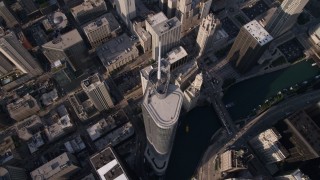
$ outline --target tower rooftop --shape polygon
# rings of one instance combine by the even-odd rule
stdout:
[[[147,19],[147,21],[152,27],[158,24],[167,20],[169,19],[164,15],[164,13],[163,12],[159,12],[159,13],[153,15],[149,15]]]
[[[181,23],[177,17],[174,17],[170,19],[167,19],[157,24],[152,26],[155,32],[159,35],[160,35],[175,27],[180,26],[181,26]]]
[[[244,27],[257,41],[260,45],[261,46],[262,46],[272,41],[273,39],[273,38],[259,23],[255,20],[254,20],[244,25]]]
[[[183,99],[183,94],[179,88],[177,86],[169,84],[167,92],[167,96],[165,98],[161,99],[149,89],[147,89],[145,99],[144,97],[143,104],[148,111],[152,118],[160,127],[165,127],[163,128],[169,127],[177,121],[179,117]]]

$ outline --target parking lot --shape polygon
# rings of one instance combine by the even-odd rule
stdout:
[[[293,39],[284,43],[279,46],[278,47],[278,48],[284,55],[288,61],[288,62],[292,63],[304,57],[304,48],[296,38]]]
[[[255,19],[255,18],[268,10],[269,8],[266,3],[261,0],[257,2],[256,3],[242,9],[243,13],[251,20]]]
[[[239,31],[239,28],[227,17],[223,19],[221,19],[222,27],[227,33],[229,36],[229,40],[234,38],[238,35]]]

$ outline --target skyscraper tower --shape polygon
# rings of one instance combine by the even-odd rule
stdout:
[[[92,48],[95,48],[106,42],[107,39],[110,38],[111,31],[109,21],[106,16],[103,16],[96,19],[96,20],[91,22],[83,27],[83,30],[87,37],[90,43]]]
[[[0,39],[0,53],[2,53],[4,57],[5,57],[20,70],[22,71],[20,72],[26,73],[32,76],[36,76],[41,75],[43,71],[39,65],[33,57],[22,45],[19,41],[16,36],[13,32],[10,32],[4,36]]]
[[[196,41],[199,49],[199,55],[203,54],[205,52],[211,48],[209,47],[213,47],[212,43],[214,42],[214,37],[217,31],[217,30],[220,26],[221,25],[219,20],[215,18],[213,14],[209,14],[206,18],[204,18],[200,25],[198,34],[197,39]]]
[[[5,21],[7,26],[11,28],[14,27],[14,26],[19,24],[15,18],[6,6],[2,0],[0,3],[0,15]]]
[[[136,17],[136,13],[135,0],[116,0],[116,5],[117,11],[120,16],[127,25],[131,24],[130,23],[130,20]]]
[[[90,99],[96,108],[100,111],[106,110],[113,107],[114,105],[109,92],[107,84],[103,81],[100,78],[98,74],[98,73],[95,74],[89,77],[81,82],[81,85],[83,89]]]
[[[170,78],[170,65],[165,61],[161,61],[161,57],[159,57],[158,64],[158,68],[155,68],[150,71],[149,76],[147,88],[145,94],[142,105],[142,110],[143,116],[148,142],[147,147],[145,152],[145,156],[148,161],[151,165],[157,175],[164,175],[167,168],[172,148],[177,126],[183,99],[183,94],[179,88],[175,85],[169,84]]]
[[[204,18],[209,14],[210,7],[212,2],[212,0],[200,0],[196,1],[190,0],[178,0],[177,5],[177,15],[179,19],[181,22],[181,32],[183,36],[188,30],[189,30],[194,27],[199,25],[199,24],[202,20]]]
[[[266,30],[275,38],[281,35],[291,29],[296,22],[298,17],[309,0],[283,0],[280,7],[277,8],[276,12],[275,12],[266,26]]]
[[[161,12],[159,13],[154,15],[147,18],[146,23],[146,30],[151,34],[152,38],[152,57],[154,60],[158,60],[159,54],[157,53],[161,52],[161,56],[170,51],[179,44],[180,40],[181,24],[179,20],[175,17],[169,19]],[[162,48],[161,46],[161,51],[159,51],[159,43],[161,40]]]
[[[235,67],[240,73],[244,73],[248,71],[259,59],[267,47],[269,43],[273,38],[255,19],[245,25],[241,28],[239,34],[238,34],[232,47],[227,56],[227,58]]]

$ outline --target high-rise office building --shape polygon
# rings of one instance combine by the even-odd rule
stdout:
[[[136,11],[135,0],[116,0],[116,8],[118,13],[124,22],[128,25],[131,25],[130,20],[136,17]]]
[[[175,17],[169,19],[161,12],[159,13],[151,16],[147,18],[146,23],[146,30],[151,34],[152,40],[152,57],[154,60],[158,60],[159,54],[159,42],[161,42],[161,56],[165,55],[167,52],[171,51],[174,47],[178,46],[180,39],[181,24],[179,20]]]
[[[0,169],[0,179],[7,180],[27,180],[27,177],[26,170],[22,168],[11,166],[1,166]]]
[[[81,65],[81,63],[85,62],[87,53],[87,49],[84,43],[82,38],[77,30],[78,29],[75,29],[63,35],[58,34],[56,38],[51,41],[46,43],[47,44],[42,45],[42,49],[43,53],[49,61],[50,63],[54,63],[57,61],[67,61],[74,71],[76,71]]]
[[[245,25],[241,28],[239,33],[236,38],[234,43],[231,48],[227,56],[227,58],[234,66],[240,73],[244,73],[251,69],[257,62],[266,49],[269,43],[273,38],[255,19]]]
[[[82,81],[81,84],[82,87],[85,92],[97,109],[100,111],[106,110],[113,107],[114,105],[108,89],[109,89],[107,85],[100,77],[98,73],[95,74]]]
[[[283,147],[279,140],[282,136],[273,128],[274,129],[269,129],[261,133],[257,136],[251,139],[249,142],[251,146],[262,161],[267,164],[273,163],[277,162],[282,161],[289,155],[287,150]]]
[[[209,14],[208,16],[204,18],[200,25],[198,33],[197,40],[196,40],[199,50],[199,55],[203,54],[204,53],[213,47],[214,38],[217,31],[220,27],[220,21],[216,18],[215,18],[213,14]]]
[[[15,25],[19,25],[19,24],[15,18],[6,6],[3,0],[2,2],[1,0],[0,5],[0,15],[4,20],[5,21],[7,26],[11,28],[15,26]]]
[[[17,36],[12,32],[10,32],[4,36],[0,39],[0,53],[2,53],[1,57],[7,57],[5,58],[13,64],[14,64],[16,68],[20,70],[21,72],[29,74],[31,76],[37,76],[42,74],[42,69],[40,66],[33,57],[22,45],[17,38]]]
[[[84,27],[83,28],[84,32],[86,35],[90,43],[92,48],[94,48],[100,45],[106,41],[110,35],[111,32],[108,20],[104,17],[98,19],[93,22],[91,22]]]
[[[107,8],[106,4],[104,0],[83,0],[85,1],[81,4],[70,9],[70,10],[76,21],[82,24],[95,18],[107,12]]]
[[[151,70],[149,74],[148,84],[146,89],[145,94],[142,105],[142,110],[148,143],[145,153],[145,157],[151,165],[157,175],[163,175],[167,168],[172,148],[177,126],[181,108],[183,100],[183,94],[180,89],[176,86],[169,83],[170,79],[170,66],[167,62],[158,60],[158,67]]]
[[[298,17],[309,0],[283,0],[280,7],[277,8],[276,12],[275,12],[266,26],[266,30],[275,38],[281,35],[291,29],[296,22]]]
[[[183,106],[184,108],[187,112],[193,109],[197,104],[197,102],[200,96],[200,92],[203,81],[203,77],[201,72],[200,74],[197,75],[195,79],[189,87],[184,91],[184,95]]]
[[[177,15],[179,19],[181,22],[181,31],[182,35],[183,35],[191,29],[197,26],[198,26],[202,19],[206,17],[209,13],[210,8],[212,1],[213,0],[201,0],[197,1],[187,0],[178,0],[177,5]]]

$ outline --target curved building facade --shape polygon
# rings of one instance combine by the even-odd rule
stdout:
[[[165,173],[167,167],[171,152],[175,135],[181,108],[183,100],[183,94],[177,85],[169,84],[170,78],[169,68],[161,68],[160,79],[157,67],[150,72],[147,86],[142,106],[142,110],[148,143],[145,155],[147,159],[150,163],[155,171],[156,174],[161,175]]]

